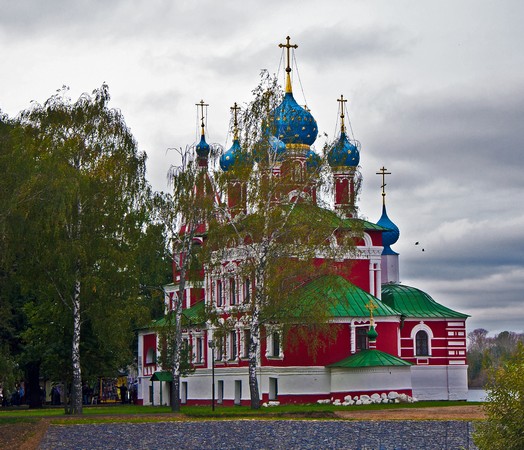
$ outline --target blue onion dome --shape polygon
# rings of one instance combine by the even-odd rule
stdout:
[[[240,143],[238,139],[234,139],[231,148],[224,153],[220,158],[219,162],[220,166],[223,171],[227,172],[236,161],[237,158],[241,151]]]
[[[209,155],[210,151],[210,147],[208,143],[207,143],[205,139],[205,135],[202,133],[200,142],[197,144],[196,148],[196,152],[199,158],[207,158]]]
[[[286,150],[286,146],[284,142],[276,137],[271,135],[268,137],[269,149],[270,151],[278,157],[282,156],[285,152]]]
[[[306,157],[306,166],[307,170],[316,170],[320,167],[321,161],[321,159],[319,155],[312,150],[311,149],[307,152]]]
[[[267,127],[263,137],[258,141],[255,147],[258,154],[254,155],[255,157],[255,161],[259,162],[266,159],[270,156],[278,161],[281,161],[286,150],[286,145],[280,140],[274,136],[269,134]]]
[[[394,244],[398,241],[400,234],[399,228],[391,221],[387,214],[385,203],[382,209],[382,214],[377,224],[383,227],[388,228],[388,231],[382,232],[382,241],[384,248],[383,253],[381,253],[385,255],[390,254],[398,254],[389,247]]]
[[[286,92],[283,101],[278,107],[274,109],[270,116],[271,125],[275,128],[271,130],[274,135],[285,144],[304,144],[309,145],[313,144],[316,139],[318,132],[317,124],[311,113],[306,109],[300,106],[294,98],[292,92]]]
[[[331,148],[328,153],[328,162],[331,167],[354,167],[358,166],[360,159],[360,153],[358,147],[351,142],[344,131],[342,131],[338,140]]]

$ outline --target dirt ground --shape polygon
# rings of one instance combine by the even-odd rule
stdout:
[[[0,449],[27,450],[36,450],[38,447],[46,432],[49,423],[47,419],[42,419],[33,423],[26,423],[4,424],[0,425]]]
[[[369,411],[336,411],[335,413],[339,418],[358,420],[468,420],[481,420],[486,418],[481,405],[465,405],[463,406],[435,407],[431,408],[409,408],[389,409]]]
[[[356,420],[374,420],[379,421],[394,420],[481,420],[485,418],[481,405],[465,405],[463,406],[435,407],[431,408],[410,408],[390,409],[370,411],[339,411],[335,412],[335,416],[343,419]],[[34,423],[24,423],[6,424],[0,425],[0,449],[27,450],[36,450],[46,431],[49,424],[49,419],[42,419]],[[168,414],[165,420],[172,420],[173,416]],[[118,420],[125,421],[125,417],[119,417]],[[160,419],[160,415],[155,415],[156,420]]]

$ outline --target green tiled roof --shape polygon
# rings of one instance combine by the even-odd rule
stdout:
[[[333,317],[369,317],[369,311],[365,306],[371,299],[377,308],[374,312],[374,316],[399,316],[400,313],[386,305],[374,296],[354,285],[341,276],[331,275],[327,275],[316,279],[301,288],[298,295],[307,299],[322,299],[330,304],[330,312]]]
[[[382,286],[382,302],[399,311],[406,317],[429,318],[466,318],[470,316],[453,310],[438,303],[427,294],[421,290],[408,286],[397,284],[386,284]]]
[[[370,349],[366,350],[363,350],[340,361],[327,366],[331,368],[353,368],[372,367],[395,366],[410,366],[410,363],[387,353],[374,349]]]

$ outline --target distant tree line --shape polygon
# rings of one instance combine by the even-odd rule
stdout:
[[[468,382],[470,387],[485,387],[488,380],[490,370],[503,366],[516,353],[519,342],[524,343],[524,333],[519,333],[508,331],[504,331],[495,335],[492,337],[488,336],[488,330],[481,328],[468,332]]]

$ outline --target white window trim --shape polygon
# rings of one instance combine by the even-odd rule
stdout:
[[[434,337],[433,333],[430,327],[423,322],[421,322],[412,329],[411,333],[411,337],[413,348],[413,353],[415,357],[431,357],[433,348],[432,347],[432,341]],[[416,335],[419,331],[425,331],[428,336],[428,355],[416,355]]]

